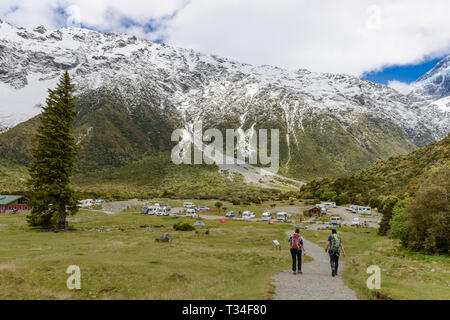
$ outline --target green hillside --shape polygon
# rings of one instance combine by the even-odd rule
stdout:
[[[412,197],[422,183],[438,172],[445,174],[450,178],[450,135],[440,141],[432,143],[425,147],[420,148],[408,154],[399,156],[392,157],[384,161],[379,161],[370,167],[350,177],[342,178],[330,178],[315,180],[302,187],[300,192],[303,197],[318,197],[331,199],[341,203],[352,203],[364,205],[370,202],[374,208],[379,202],[380,197],[391,195],[399,195],[402,197],[407,193]]]
[[[216,165],[176,165],[171,162],[169,152],[152,155],[118,168],[112,167],[106,168],[100,171],[83,173],[75,175],[73,182],[78,191],[103,196],[115,196],[136,197],[140,196],[151,197],[169,197],[174,196],[192,198],[215,198],[226,197],[230,202],[234,199],[240,201],[258,201],[258,199],[267,199],[280,193],[278,189],[264,189],[244,183],[241,175],[228,173],[220,174]]]
[[[93,172],[77,173],[73,178],[73,183],[76,190],[86,195],[97,197],[129,198],[136,197],[174,197],[172,196],[191,198],[218,198],[230,201],[245,202],[257,202],[276,197],[282,192],[277,189],[270,189],[244,184],[242,175],[225,172],[221,174],[215,165],[176,165],[172,163],[168,152],[160,152],[118,168],[112,166]],[[29,176],[27,167],[0,157],[0,194],[21,193],[27,193],[27,187],[25,183]]]
[[[28,171],[26,167],[0,157],[0,194],[4,194],[15,193],[26,190],[25,182],[28,177]]]

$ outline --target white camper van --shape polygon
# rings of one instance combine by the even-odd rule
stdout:
[[[331,217],[330,221],[330,225],[333,226],[339,226],[340,228],[341,224],[341,220],[340,217]]]
[[[85,200],[80,200],[78,206],[78,207],[83,208],[88,208],[94,205],[94,200],[92,199],[83,199]]]
[[[321,204],[325,206],[327,208],[334,208],[336,207],[336,203],[334,202],[322,202]]]
[[[155,214],[159,216],[169,216],[170,212],[170,207],[160,207],[162,206],[158,207]]]
[[[263,214],[262,212],[261,220],[266,221],[270,221],[268,220],[272,219],[272,214],[269,212],[264,212]]]
[[[291,216],[286,212],[280,212],[278,213],[277,214],[277,220],[280,221],[286,222],[288,221],[288,217]]]
[[[184,202],[183,205],[183,207],[188,209],[193,208],[195,208],[195,204],[191,202]]]
[[[249,211],[244,211],[242,214],[242,219],[246,220],[253,219],[255,218],[255,214],[253,212]]]
[[[357,211],[358,214],[365,215],[371,215],[371,207],[369,206],[366,207],[362,206],[358,206]]]
[[[147,214],[150,215],[155,215],[158,208],[159,207],[153,206],[149,206],[147,209]]]
[[[195,209],[189,208],[191,209],[187,209],[186,212],[186,217],[188,217],[197,218],[198,216],[198,214],[197,214]]]

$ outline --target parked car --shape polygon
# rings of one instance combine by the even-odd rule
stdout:
[[[191,208],[195,208],[195,204],[191,202],[184,202],[183,205],[184,208],[189,208],[187,209]]]
[[[327,213],[327,209],[328,207],[324,204],[319,204],[315,206],[321,210],[321,215],[326,215]]]
[[[190,208],[186,210],[186,217],[188,217],[197,218],[198,216],[198,214],[197,214],[195,209],[191,208]]]
[[[371,207],[369,206],[363,207],[365,206],[359,206],[357,210],[357,213],[363,215],[369,215],[373,214],[371,212]]]
[[[264,212],[263,214],[262,212],[261,220],[266,221],[267,221],[272,219],[272,214],[269,212]]]
[[[153,206],[149,206],[147,210],[147,214],[150,215],[155,215],[157,210],[160,207]]]
[[[249,219],[253,219],[255,218],[255,214],[253,212],[249,211],[244,211],[242,214],[242,219],[248,220]]]
[[[87,208],[91,207],[94,203],[94,200],[92,199],[83,199],[85,200],[80,200],[78,206],[78,207],[83,208]]]
[[[225,216],[226,217],[235,217],[235,212],[234,211],[230,211],[226,213]]]
[[[159,207],[158,207],[155,213],[156,215],[161,216],[169,216],[170,214],[170,207],[165,207],[161,206]]]
[[[148,214],[149,207],[148,206],[144,206],[143,208],[142,206],[141,213],[142,214]]]
[[[104,200],[100,199],[96,199],[98,200],[95,200],[95,205],[99,205],[104,203]]]
[[[340,217],[331,217],[330,220],[330,225],[333,226],[339,226],[340,228],[341,224],[341,220]]]
[[[360,219],[356,217],[352,219],[352,221],[351,225],[354,226],[360,226]]]
[[[278,212],[277,215],[277,220],[280,221],[286,222],[288,221],[288,217],[291,216],[286,212]]]
[[[334,202],[322,202],[321,204],[325,206],[327,208],[334,208],[336,207],[336,203]]]
[[[206,206],[199,206],[198,209],[198,211],[210,211],[210,207]]]

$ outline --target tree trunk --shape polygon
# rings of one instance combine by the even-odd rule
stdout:
[[[61,204],[60,207],[60,211],[58,223],[58,229],[60,230],[64,230],[68,229],[68,225],[66,221],[66,209],[65,204]]]

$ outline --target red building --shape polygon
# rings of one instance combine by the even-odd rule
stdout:
[[[17,210],[17,212],[27,212],[31,211],[31,207],[29,205],[29,200],[27,197],[19,195],[0,195],[0,213],[6,213],[11,212],[15,210]]]

